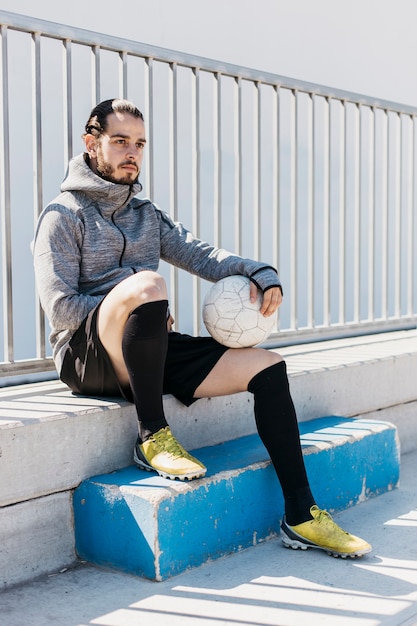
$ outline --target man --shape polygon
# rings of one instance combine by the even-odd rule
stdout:
[[[338,528],[328,513],[319,509],[311,493],[301,450],[297,421],[289,389],[285,363],[275,352],[257,348],[228,349],[208,337],[192,337],[172,331],[172,319],[169,313],[167,285],[157,271],[160,258],[210,281],[216,281],[228,275],[243,274],[251,279],[251,297],[255,300],[258,289],[263,292],[262,315],[269,316],[276,311],[282,300],[281,285],[275,269],[266,264],[243,258],[198,240],[179,223],[175,223],[149,200],[135,198],[142,186],[138,182],[146,140],[143,116],[134,104],[126,100],[115,99],[102,102],[93,109],[85,127],[85,153],[74,158],[71,162],[59,196],[45,208],[39,219],[33,247],[36,279],[42,305],[50,321],[53,356],[60,377],[74,392],[86,395],[122,395],[136,405],[139,435],[134,450],[134,461],[141,468],[155,471],[166,478],[193,479],[203,476],[207,470],[201,462],[189,454],[173,436],[165,417],[162,399],[163,393],[171,393],[188,406],[198,398],[230,394],[248,390],[254,395],[254,411],[258,432],[269,453],[283,490],[285,502],[285,516],[281,524],[283,544],[295,548],[312,547],[322,549],[336,556],[360,556],[372,550],[370,544]]]

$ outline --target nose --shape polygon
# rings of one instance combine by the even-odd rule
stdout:
[[[129,143],[126,153],[127,157],[131,159],[135,159],[138,158],[139,152],[139,150],[136,144],[134,143]]]

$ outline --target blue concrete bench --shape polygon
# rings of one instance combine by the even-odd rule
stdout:
[[[115,568],[154,580],[160,581],[208,561],[254,545],[278,534],[283,505],[281,490],[265,449],[257,435],[251,435],[219,445],[199,449],[194,452],[208,468],[207,476],[190,482],[170,481],[131,466],[110,474],[97,476],[82,482],[74,493],[74,511],[76,548],[80,557],[96,564]],[[308,473],[313,490],[320,506],[332,512],[345,509],[366,499],[396,487],[399,481],[400,453],[396,427],[389,423],[370,420],[329,417],[300,423],[301,439]]]

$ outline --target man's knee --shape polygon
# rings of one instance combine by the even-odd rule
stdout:
[[[246,362],[247,371],[249,376],[249,381],[259,374],[283,361],[282,356],[276,352],[267,349],[257,348],[253,349],[249,348],[247,356],[245,354],[246,359],[251,356]]]
[[[276,364],[283,360],[282,356],[278,353],[268,349],[260,348],[256,348],[254,349],[248,349],[254,351],[254,361],[260,371]]]
[[[124,304],[129,312],[144,304],[151,302],[168,299],[168,292],[166,282],[162,276],[156,272],[148,270],[144,270],[135,274],[124,280],[113,289],[113,293],[120,305]]]
[[[168,292],[166,283],[163,277],[156,272],[146,270],[146,271],[139,272],[132,277],[132,281],[130,287],[130,297],[134,302],[136,306],[134,308],[143,304],[168,299]]]

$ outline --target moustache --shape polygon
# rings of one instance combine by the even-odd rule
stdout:
[[[125,161],[121,163],[120,163],[119,167],[122,167],[126,165],[130,166],[134,166],[139,173],[139,169],[138,167],[134,162],[130,161]]]

